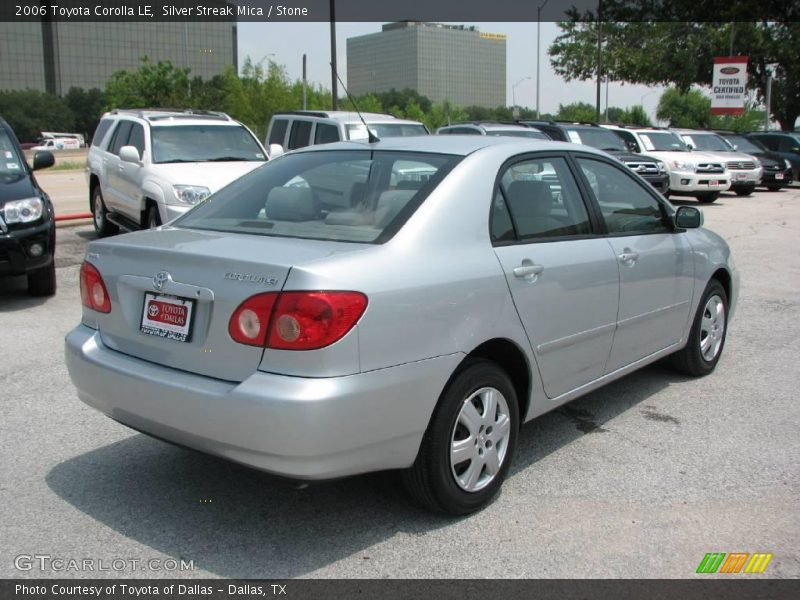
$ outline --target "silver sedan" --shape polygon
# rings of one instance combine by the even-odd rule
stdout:
[[[412,496],[428,508],[457,515],[479,510],[497,494],[511,464],[521,424],[665,356],[683,371],[697,377],[711,373],[719,361],[738,294],[738,276],[725,241],[702,227],[702,213],[694,206],[674,207],[631,171],[601,151],[567,143],[482,136],[434,136],[319,146],[287,154],[233,182],[183,216],[160,228],[90,243],[81,269],[82,321],[66,338],[66,363],[81,400],[120,422],[147,434],[274,473],[309,481],[398,468]]]

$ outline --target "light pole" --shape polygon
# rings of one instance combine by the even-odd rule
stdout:
[[[527,76],[522,78],[514,84],[512,86],[512,107],[516,107],[515,92],[516,87],[526,80],[528,80],[532,79],[532,76]]]
[[[540,35],[541,13],[542,9],[546,6],[549,0],[545,0],[542,4],[538,6],[537,11],[537,54],[536,77],[536,103],[535,107],[537,120],[540,116],[539,108],[540,90]]]

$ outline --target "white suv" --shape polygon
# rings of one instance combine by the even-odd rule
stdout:
[[[227,184],[264,163],[267,159],[265,149],[250,130],[224,113],[204,111],[157,109],[112,110],[103,115],[95,133],[87,159],[87,173],[90,195],[90,205],[97,233],[102,236],[113,234],[119,229],[132,230],[154,227],[172,220]]]
[[[417,121],[400,119],[388,114],[372,113],[358,113],[354,111],[293,111],[274,113],[268,126],[265,146],[269,147],[270,157],[273,158],[287,151],[312,145],[329,143],[347,140],[366,141],[369,137],[364,121],[374,135],[381,139],[389,137],[428,135],[429,132],[425,125]]]
[[[631,151],[662,160],[665,164],[670,177],[669,188],[669,195],[696,197],[701,203],[710,203],[716,200],[720,192],[728,190],[731,185],[731,176],[726,167],[725,162],[717,156],[701,152],[692,151],[678,134],[665,129],[655,128],[636,128],[602,125],[616,133],[625,141]]]

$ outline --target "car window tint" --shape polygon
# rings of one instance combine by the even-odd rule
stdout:
[[[608,233],[649,233],[669,230],[662,205],[652,196],[629,174],[622,169],[594,159],[578,158],[577,160],[599,205]]]
[[[589,234],[591,230],[588,214],[574,180],[564,159],[557,157],[525,160],[507,167],[501,178],[499,187],[508,207],[510,215],[520,239],[530,239],[547,238]]]
[[[322,123],[317,123],[315,133],[315,144],[322,144],[340,141],[338,128],[334,125]]]
[[[99,146],[103,140],[103,139],[113,123],[113,120],[109,119],[102,119],[98,125],[94,133],[91,144],[93,146]]]
[[[295,120],[292,124],[288,145],[288,150],[304,147],[309,145],[312,122],[303,120]]]
[[[277,144],[283,146],[284,142],[284,139],[288,123],[287,119],[275,119],[273,122],[272,128],[269,135],[268,144]]]
[[[133,124],[131,121],[123,120],[119,122],[119,123],[116,129],[113,140],[109,149],[111,153],[119,155],[119,152],[122,146],[126,145]]]
[[[144,129],[142,125],[137,123],[133,123],[128,140],[126,145],[130,145],[136,147],[139,153],[140,157],[142,157],[144,153],[145,142],[144,137]]]
[[[778,146],[777,141],[774,137],[766,136],[752,136],[754,137],[770,150],[774,151],[778,151]]]
[[[502,192],[498,188],[493,202],[490,220],[491,230],[491,238],[493,242],[497,242],[512,241],[516,239],[512,222],[506,202]]]

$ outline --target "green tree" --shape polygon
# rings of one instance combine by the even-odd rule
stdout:
[[[620,117],[620,123],[631,125],[635,125],[643,127],[650,127],[653,125],[648,115],[641,105],[635,105],[624,111]]]
[[[792,129],[800,111],[800,75],[797,69],[797,58],[800,54],[800,24],[787,16],[785,21],[738,22],[720,26],[720,22],[738,21],[735,14],[718,13],[714,19],[698,19],[694,22],[674,22],[674,14],[681,14],[682,6],[689,15],[694,5],[688,0],[673,0],[668,3],[646,3],[654,11],[646,18],[634,18],[629,11],[631,4],[623,0],[603,0],[603,16],[610,21],[601,24],[600,31],[603,47],[601,73],[615,81],[652,85],[672,85],[685,94],[694,85],[711,85],[714,56],[728,56],[731,30],[734,26],[734,53],[748,56],[749,87],[756,91],[758,100],[763,100],[766,83],[767,65],[777,64],[772,99],[772,114],[785,130]],[[548,50],[556,72],[569,80],[591,80],[597,77],[597,55],[598,23],[590,21],[558,23],[562,31]],[[658,10],[668,11],[659,18]]]
[[[84,134],[88,142],[94,134],[95,129],[104,110],[106,103],[104,93],[100,89],[94,88],[87,91],[77,87],[72,87],[64,97],[64,100],[72,112],[75,120],[74,128],[74,132]]]
[[[578,102],[565,105],[559,104],[559,108],[556,120],[579,122],[595,122],[595,107],[585,102]]]
[[[683,92],[676,88],[668,88],[661,96],[657,109],[657,119],[669,121],[669,127],[694,128],[709,128],[711,124],[711,100],[698,90],[693,89]]]
[[[151,62],[146,56],[141,59],[141,67],[136,71],[119,71],[113,74],[107,83],[105,92],[107,108],[184,107],[191,106],[190,95],[189,68],[175,68],[170,62]]]
[[[41,136],[41,131],[75,132],[75,116],[66,101],[58,96],[34,90],[0,91],[0,112],[14,130],[18,138],[23,141],[37,141]]]

